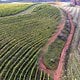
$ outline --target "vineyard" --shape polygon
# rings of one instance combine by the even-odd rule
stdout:
[[[79,11],[80,13],[79,9],[77,9],[73,10],[73,8],[54,6],[54,4],[52,3],[19,3],[15,4],[11,3],[6,3],[8,4],[0,4],[0,80],[79,80],[80,77],[78,73],[78,75],[77,74],[73,66],[75,62],[76,66],[77,64],[76,68],[79,74],[80,70],[79,65],[79,62],[76,60],[78,59],[79,61],[79,57],[78,54],[76,55],[77,50],[75,50],[75,47],[79,49],[80,44],[78,46],[78,43],[80,43],[79,39],[79,23],[77,27],[76,23],[77,25],[76,21],[78,21]],[[75,71],[73,75],[71,71],[71,70]],[[76,53],[73,55],[74,54],[71,55],[68,53]],[[75,76],[78,76],[77,78],[73,76],[75,73]],[[78,17],[74,18],[74,15]],[[74,35],[75,30],[76,32],[76,33]],[[78,30],[76,31],[76,30],[78,27]],[[74,52],[73,50],[74,48]]]
[[[35,8],[33,10],[30,14],[18,16],[4,17],[0,18],[0,59],[1,63],[0,70],[0,76],[1,80],[33,80],[52,80],[49,74],[47,74],[39,69],[38,64],[38,60],[40,53],[41,48],[43,47],[49,38],[50,36],[51,38],[52,34],[56,32],[57,27],[56,27],[59,23],[61,19],[60,12],[57,8],[53,7],[50,6],[45,4]],[[15,7],[15,5],[11,5],[13,6],[9,8],[13,11],[8,12],[6,12],[6,8],[4,8],[4,14],[6,15],[10,14],[9,15],[14,13],[14,9],[15,10],[18,10]],[[20,9],[21,11],[21,5],[19,5],[18,9]],[[26,3],[25,6],[23,4],[22,6],[26,7]],[[7,6],[6,4],[5,6]],[[10,4],[9,6],[11,6]],[[17,4],[16,6],[17,7]],[[3,10],[2,11],[3,13]]]

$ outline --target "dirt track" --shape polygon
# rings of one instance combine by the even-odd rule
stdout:
[[[79,45],[80,47],[79,41],[80,43],[80,8],[76,7],[70,7],[72,8],[68,7],[63,8],[68,11],[69,11],[73,18],[73,21],[76,25],[76,29],[73,40],[71,46],[71,50],[69,54],[69,59],[67,65],[66,64],[67,69],[65,71],[65,76],[64,74],[62,80],[80,80],[80,49]]]
[[[67,41],[63,50],[62,51],[61,57],[59,63],[58,67],[53,77],[54,79],[55,80],[61,80],[62,73],[63,71],[64,61],[64,60],[66,56],[66,54],[65,54],[70,45],[71,41],[72,41],[71,47],[71,51],[69,57],[69,61],[68,59],[69,62],[67,63],[68,67],[67,65],[67,70],[66,70],[63,72],[67,71],[66,72],[67,75],[63,75],[62,80],[76,80],[74,79],[79,80],[80,78],[79,74],[80,76],[80,68],[78,68],[80,65],[80,51],[79,53],[80,49],[80,43],[79,45],[80,39],[80,34],[79,36],[80,32],[80,22],[79,24],[80,18],[80,9],[78,8],[70,7],[72,8],[68,7],[65,7],[64,10],[65,10],[70,14],[69,16],[68,14],[71,23],[72,25],[72,27],[70,36],[68,37],[68,41]],[[41,64],[43,65],[41,66],[39,67],[44,68],[45,71],[47,71],[48,75],[50,72],[50,74],[53,72],[47,69],[46,69],[46,65],[45,67],[44,64],[40,63]],[[72,22],[70,16],[71,15],[72,18],[73,16],[73,20],[74,24],[75,25],[76,25],[77,29],[76,27],[75,35],[74,32],[75,27]],[[72,73],[75,72],[75,76],[76,75],[78,76],[74,77],[74,73]],[[73,33],[74,35],[74,36],[73,38]],[[74,61],[77,60],[77,62]],[[74,67],[75,65],[75,69]],[[73,72],[71,71],[73,70]],[[53,39],[54,41],[54,38]]]
[[[59,63],[58,67],[54,75],[54,80],[61,80],[62,72],[63,72],[63,68],[65,61],[64,63],[65,59],[66,56],[67,52],[67,51],[70,45],[74,34],[75,28],[72,21],[70,14],[68,12],[68,17],[70,21],[71,25],[71,30],[66,42],[66,43],[62,51]]]
[[[68,11],[70,15],[69,14],[69,19],[71,14],[72,18],[73,16],[73,21],[76,25],[77,26],[74,36],[71,46],[71,51],[69,57],[68,63],[67,64],[67,68],[65,72],[66,72],[65,76],[64,74],[62,79],[60,78],[62,75],[62,71],[64,64],[63,62],[66,56],[65,51],[68,49],[72,39],[73,33],[74,31],[74,26],[72,26],[73,28],[70,30],[72,31],[69,37],[68,38],[64,48],[63,48],[61,56],[58,67],[54,75],[54,72],[46,68],[46,66],[44,64],[42,55],[39,60],[39,65],[40,69],[44,71],[49,74],[51,74],[52,77],[53,75],[54,80],[80,80],[80,34],[79,36],[80,32],[80,8],[74,7],[63,7],[64,10]],[[53,34],[52,36],[44,47],[43,49],[43,53],[45,53],[47,48],[51,43],[55,41],[57,37],[61,32],[61,31],[64,27],[64,25],[65,21],[63,20],[64,21],[62,25],[62,23],[57,27],[59,27],[57,33]],[[16,16],[26,14],[31,13],[31,11],[32,11],[34,7],[38,6],[39,5],[35,5],[29,8],[29,9],[22,12],[18,14],[14,15],[11,16]],[[71,22],[72,24],[72,21]]]
[[[54,75],[53,72],[53,71],[48,70],[44,64],[42,58],[42,56],[39,61],[40,65],[40,68],[46,72],[46,73],[51,74],[51,72],[54,76],[53,77],[54,80],[61,80],[62,72],[63,72],[64,60],[66,56],[66,52],[70,46],[72,39],[75,40],[73,38],[75,27],[73,23],[74,22],[76,24],[78,23],[76,22],[78,19],[78,15],[79,17],[78,12],[79,14],[79,9],[76,9],[76,7],[73,11],[73,8],[65,8],[65,9],[68,13],[68,18],[70,19],[71,27],[71,31],[69,35],[66,43],[62,51],[59,63],[57,70],[56,70]],[[49,46],[47,45],[51,44],[52,41],[53,43],[55,39],[54,35],[51,40],[50,39],[46,46]],[[77,42],[80,40],[76,39],[76,43],[74,40],[74,44],[75,45],[72,44],[74,48],[74,45],[76,46],[77,45],[78,46]],[[80,37],[78,36],[79,32],[80,31],[75,32],[78,34],[76,34],[77,36],[75,37]],[[73,18],[73,21],[72,20],[71,18],[74,17],[74,16],[75,14],[75,18]],[[47,47],[43,49],[45,50],[43,51],[45,51]],[[64,78],[63,80],[65,80]],[[69,10],[70,10],[70,11],[69,12]],[[76,14],[76,12],[77,12],[77,13]],[[79,25],[78,24],[78,26],[79,26]],[[79,29],[78,28],[78,30],[79,30]],[[79,51],[78,50],[78,52],[79,52]],[[71,58],[72,58],[72,57],[71,56]],[[64,75],[64,77],[65,77],[65,76]],[[71,80],[72,80],[72,79],[71,78]]]
[[[54,71],[47,69],[45,65],[44,64],[43,60],[43,56],[46,52],[47,49],[50,44],[56,40],[58,36],[61,32],[63,29],[65,24],[65,20],[64,16],[62,16],[62,20],[60,24],[59,25],[58,27],[57,25],[58,29],[57,32],[52,35],[52,37],[51,37],[43,48],[42,51],[43,52],[40,57],[39,60],[39,64],[40,70],[42,70],[53,77]]]

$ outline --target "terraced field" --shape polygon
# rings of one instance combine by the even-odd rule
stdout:
[[[33,9],[33,11],[29,14],[20,15],[15,17],[16,16],[12,16],[8,17],[7,15],[12,15],[10,14],[15,12],[13,11],[17,9],[17,5],[15,9],[15,5],[8,5],[11,6],[9,10],[12,8],[14,10],[6,13],[6,8],[4,8],[5,17],[1,17],[0,20],[0,79],[3,80],[52,80],[52,77],[51,79],[50,74],[46,74],[44,71],[39,69],[38,62],[39,57],[41,48],[45,45],[48,40],[52,35],[54,32],[55,34],[58,24],[60,23],[61,17],[60,11],[56,8],[46,4],[39,6]],[[23,7],[29,6],[25,4],[24,4],[25,6]],[[6,3],[5,6],[7,6]],[[19,6],[18,8],[20,8]],[[3,10],[2,11],[3,13]]]

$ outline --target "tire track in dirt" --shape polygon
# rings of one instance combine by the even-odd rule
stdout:
[[[72,41],[70,53],[69,51],[69,57],[68,61],[67,66],[66,74],[64,74],[62,80],[79,80],[80,78],[80,67],[79,69],[80,65],[80,53],[79,49],[80,51],[79,45],[80,37],[79,33],[80,35],[80,8],[76,7],[73,8],[74,11],[74,8],[76,8],[76,11],[74,13],[76,14],[73,14],[73,21],[76,25],[76,28],[74,36]]]
[[[53,42],[55,41],[57,37],[60,33],[61,32],[59,32],[49,39],[48,43],[46,45],[42,50],[43,52],[39,60],[39,65],[40,69],[47,73],[48,74],[50,74],[53,78],[53,80],[61,80],[62,73],[64,64],[65,56],[66,58],[66,53],[70,45],[74,34],[75,28],[70,15],[68,12],[68,17],[70,21],[71,25],[71,30],[69,36],[68,35],[67,41],[62,51],[59,63],[57,70],[56,69],[55,73],[52,71],[46,68],[46,66],[44,64],[43,59],[43,55],[46,51],[47,47]],[[59,29],[59,31],[60,31],[60,30]],[[58,35],[57,36],[57,34],[58,34]]]
[[[65,61],[64,63],[65,59],[66,56],[67,52],[67,51],[70,45],[74,34],[75,28],[70,15],[68,12],[68,17],[70,21],[71,25],[71,30],[66,42],[66,43],[62,51],[59,63],[57,70],[55,72],[54,76],[54,80],[61,80],[61,78],[63,70],[64,65]]]
[[[46,73],[50,75],[52,76],[50,77],[53,77],[54,71],[51,70],[47,68],[44,64],[43,57],[46,52],[47,49],[50,44],[56,40],[59,34],[60,34],[64,27],[65,23],[65,17],[63,15],[62,18],[60,25],[59,23],[59,26],[57,26],[58,28],[56,32],[56,33],[53,34],[51,38],[50,38],[46,44],[42,49],[42,52],[39,59],[39,69],[44,71]]]

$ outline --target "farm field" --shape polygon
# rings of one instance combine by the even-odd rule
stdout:
[[[13,15],[25,10],[33,4],[26,4],[28,3],[22,4],[13,4],[7,3],[6,5],[4,4],[0,4],[0,17],[9,16],[9,15]]]
[[[60,22],[61,19],[60,12],[57,8],[53,7],[49,6],[51,5],[44,4],[46,5],[37,6],[39,7],[34,8],[31,14],[15,16],[7,17],[2,17],[0,19],[0,58],[1,62],[0,71],[0,76],[1,80],[18,80],[16,79],[23,80],[32,80],[30,79],[37,80],[42,80],[46,79],[47,80],[51,80],[51,79],[48,74],[47,74],[42,71],[40,71],[37,65],[38,65],[38,61],[39,53],[41,49],[45,44],[47,42],[48,38],[52,36],[52,34],[56,32],[57,27],[56,27]],[[6,16],[7,16],[6,10],[5,12],[4,12]],[[14,8],[12,4],[12,8],[16,9]],[[13,12],[14,11],[10,12],[13,13]],[[9,6],[11,6],[10,4]],[[3,9],[5,10],[5,8]],[[55,9],[55,13],[54,11]]]
[[[80,7],[60,6],[61,2],[58,6],[58,4],[48,3],[7,3],[5,4],[0,4],[0,80],[79,80],[80,78],[79,72],[80,72],[79,64],[80,58],[79,60],[80,42],[80,35],[79,37],[80,30],[80,26],[79,22],[80,18],[79,12],[80,13]],[[74,16],[75,14],[75,18]]]

